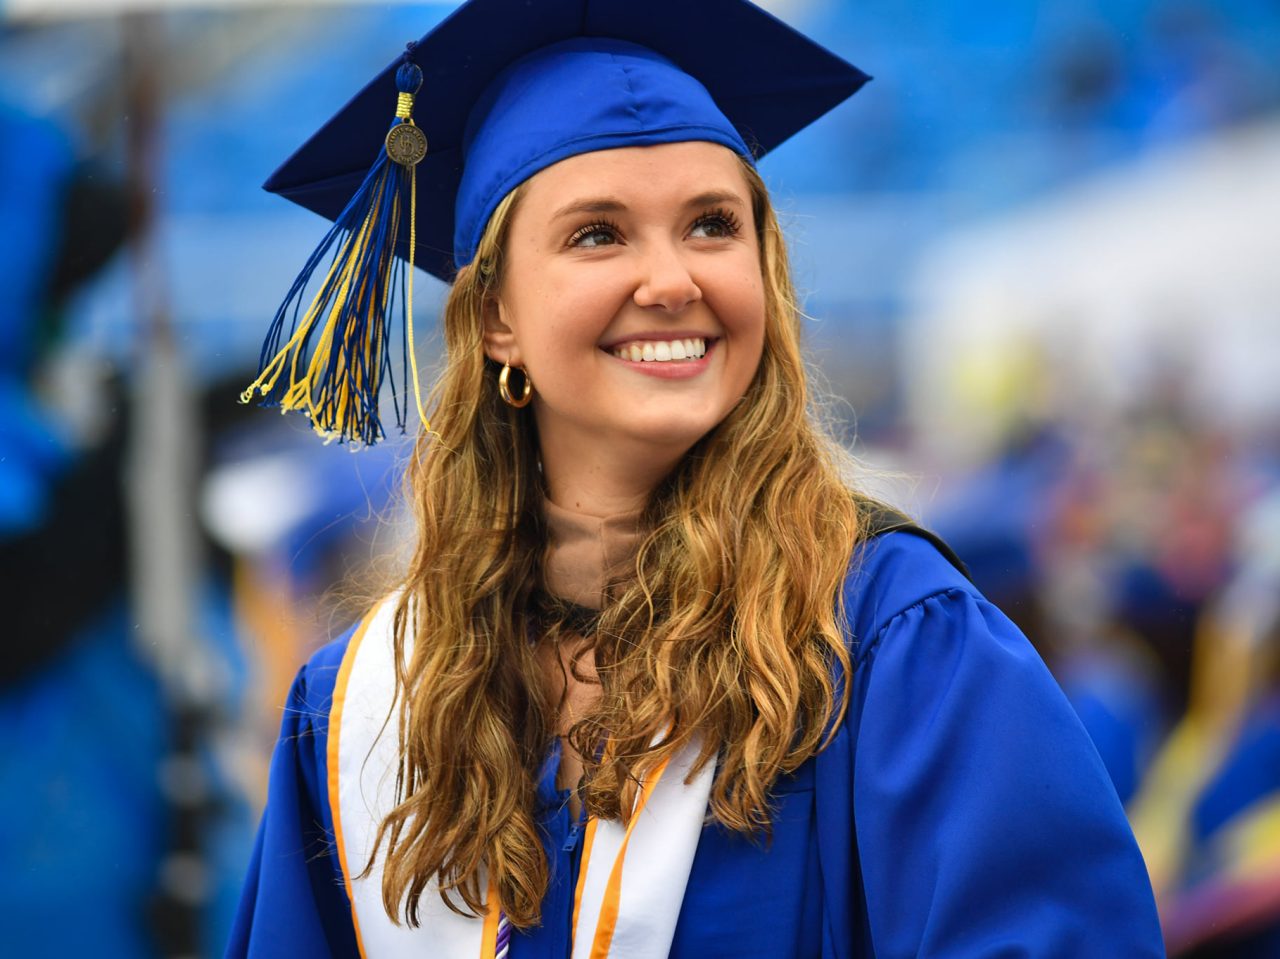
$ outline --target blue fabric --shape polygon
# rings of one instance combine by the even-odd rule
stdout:
[[[0,372],[0,443],[0,540],[19,536],[41,527],[47,520],[56,482],[70,464],[71,453],[55,422],[42,409],[25,382]]]
[[[1143,959],[1164,954],[1147,874],[1105,769],[1068,703],[1024,637],[924,540],[909,534],[888,534],[868,548],[845,587],[856,667],[849,678],[851,706],[828,749],[777,786],[774,841],[754,843],[708,825],[698,847],[671,953],[675,957],[731,956],[810,959],[1032,957]],[[332,856],[308,856],[320,840],[308,822],[329,827],[323,792],[323,716],[346,638],[322,651],[304,670],[289,707],[312,711],[304,719],[287,719],[274,766],[261,846],[251,870],[232,956],[355,956],[346,901]],[[511,959],[566,958],[580,835],[554,783],[554,754],[543,777],[546,841],[553,879],[540,927],[513,939]]]
[[[326,758],[328,715],[339,665],[354,629],[320,650],[297,675],[285,705],[280,736],[271,762],[268,806],[259,828],[243,893],[227,949],[228,956],[358,957],[349,904],[342,879],[327,796],[327,767]]]
[[[820,817],[837,829],[850,818],[848,798],[823,786],[828,781],[852,782],[852,808],[865,912],[857,898],[833,904],[829,914],[852,920],[853,929],[836,942],[835,956],[860,955],[843,944],[858,937],[860,920],[877,956],[1142,957],[1163,955],[1156,911],[1144,865],[1105,769],[1079,721],[1037,654],[1012,624],[924,544],[894,536],[874,542],[861,572],[851,579],[847,596],[856,628],[858,665],[852,682],[854,720],[844,723],[831,747],[818,757]]]
[[[1271,695],[1252,707],[1245,716],[1239,733],[1214,777],[1207,783],[1192,812],[1193,840],[1198,844],[1210,843],[1221,829],[1228,827],[1262,801],[1280,796],[1280,696]]]
[[[506,192],[541,169],[569,156],[598,149],[689,140],[718,142],[744,155],[760,157],[850,96],[868,80],[867,75],[746,0],[644,0],[469,0],[419,41],[410,56],[423,70],[425,80],[414,109],[414,119],[428,137],[429,153],[417,167],[417,240],[414,263],[448,282],[470,258],[490,213]],[[378,156],[395,109],[397,60],[386,68],[269,178],[265,187],[335,221]],[[408,258],[408,222],[404,222],[397,250]]]
[[[3,213],[3,228],[0,232],[0,375],[25,377],[34,357],[34,336],[58,242],[63,193],[75,159],[70,144],[50,120],[30,116],[0,99],[0,209]]]
[[[30,116],[0,100],[0,257],[0,425],[0,537],[20,535],[38,527],[45,521],[51,487],[67,462],[68,454],[54,427],[31,394],[27,382],[36,351],[38,325],[57,243],[63,194],[74,159],[70,144],[49,120]]]
[[[1231,830],[1280,799],[1280,698],[1273,694],[1255,704],[1244,717],[1239,732],[1214,776],[1206,783],[1190,814],[1190,846],[1179,885],[1188,902],[1205,899],[1222,903],[1238,898],[1251,883],[1234,875],[1241,867],[1240,856],[1256,857],[1257,849],[1241,850],[1238,844],[1227,842]],[[1207,909],[1192,910],[1202,921],[1182,930],[1185,938],[1208,942],[1213,955],[1235,959],[1273,959],[1280,954],[1280,910],[1254,910],[1245,921],[1213,914]]]
[[[91,956],[107,959],[149,959],[157,955],[144,905],[153,894],[163,847],[166,808],[155,773],[168,748],[167,712],[157,680],[131,647],[132,621],[121,603],[94,622],[63,655],[0,696],[0,727],[6,736],[0,758],[0,899],[3,903],[3,953],[39,959]],[[21,636],[13,642],[40,642],[39,636]],[[74,899],[74,917],[69,919],[68,904]]]
[[[1168,726],[1155,667],[1145,662],[1118,655],[1116,650],[1103,648],[1068,657],[1057,665],[1056,672],[1069,701],[1082,722],[1105,765],[1122,803],[1127,805],[1145,776],[1148,765]]]

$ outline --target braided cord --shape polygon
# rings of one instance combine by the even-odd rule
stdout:
[[[512,931],[512,926],[505,912],[500,912],[498,926],[494,959],[507,959]]]
[[[420,420],[426,430],[430,431],[430,424],[424,410],[421,393],[420,380],[417,363],[413,326],[413,302],[414,262],[416,247],[416,165],[409,170],[410,182],[410,226],[409,265],[407,283],[406,322],[407,342],[406,346],[409,353],[412,376],[414,396]]]

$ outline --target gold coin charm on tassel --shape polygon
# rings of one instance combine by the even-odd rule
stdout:
[[[388,158],[404,167],[414,167],[427,155],[428,143],[425,134],[414,123],[411,115],[415,94],[408,92],[400,92],[396,114],[403,122],[392,126],[384,139]]]

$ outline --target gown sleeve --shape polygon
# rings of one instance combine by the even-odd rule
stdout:
[[[350,905],[334,850],[332,821],[327,799],[326,749],[328,717],[337,670],[351,633],[321,650],[299,671],[286,702],[281,730],[272,758],[267,800],[226,953],[227,959],[279,959],[298,956],[339,959],[359,959]]]
[[[1068,703],[1034,650],[1013,624],[949,568],[927,543],[886,544],[886,556],[872,559],[887,586],[859,617],[870,627],[857,645],[850,714],[819,765],[819,813],[824,842],[847,841],[851,865],[834,868],[845,902],[827,904],[841,913],[834,923],[848,945],[828,953],[894,959],[960,959],[1032,957],[1039,959],[1139,959],[1164,955],[1154,901],[1144,864],[1104,766]],[[832,800],[831,789],[845,790],[842,803]]]

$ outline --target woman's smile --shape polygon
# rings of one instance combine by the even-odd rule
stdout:
[[[639,336],[605,348],[608,353],[638,373],[663,379],[682,379],[696,377],[708,368],[716,341],[715,337],[675,335],[656,336]]]

